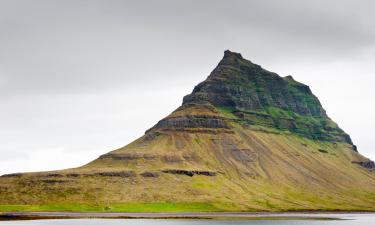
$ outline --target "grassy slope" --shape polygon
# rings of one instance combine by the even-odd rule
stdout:
[[[79,168],[47,173],[37,173],[25,174],[20,177],[0,178],[0,211],[12,211],[16,210],[29,211],[69,210],[78,211],[151,211],[155,212],[166,211],[275,211],[298,210],[375,210],[375,174],[350,162],[363,160],[364,157],[353,151],[350,145],[340,143],[320,142],[294,135],[278,134],[255,130],[232,123],[233,128],[229,131],[219,132],[207,129],[178,131],[153,131],[125,147],[110,153],[110,155],[131,157],[125,160],[117,160],[101,158]],[[208,176],[194,175],[193,177],[161,173],[162,169],[208,170],[218,172],[217,176]],[[106,171],[130,171],[135,171],[136,177],[102,177],[94,175],[87,176],[83,174]],[[202,108],[189,108],[175,113],[170,116],[182,116],[186,114],[215,114],[215,112]],[[143,177],[139,175],[145,171],[157,173],[160,177]],[[70,173],[82,174],[77,178],[65,176]],[[47,176],[56,173],[61,176]]]

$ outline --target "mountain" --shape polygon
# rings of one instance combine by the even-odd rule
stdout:
[[[47,172],[7,174],[0,177],[0,210],[35,210],[154,211],[281,211],[304,210],[375,210],[375,169],[374,162],[359,154],[349,135],[328,117],[317,97],[313,95],[309,87],[295,80],[291,76],[281,77],[245,59],[238,53],[225,51],[223,58],[205,81],[197,85],[191,93],[183,98],[183,104],[168,116],[146,131],[145,135],[126,146],[103,155],[88,164],[78,168]]]

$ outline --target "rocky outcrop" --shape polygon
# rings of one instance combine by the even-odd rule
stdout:
[[[151,178],[155,178],[159,177],[159,173],[157,172],[150,171],[146,171],[140,174],[142,177]]]
[[[65,175],[68,177],[71,178],[76,178],[82,176],[78,173],[69,173]]]
[[[188,104],[188,103],[181,106],[177,109],[170,115],[160,121],[153,127],[146,132],[147,135],[151,135],[160,130],[184,131],[201,132],[225,132],[225,130],[229,130],[231,127],[229,119],[221,115],[217,109],[212,104],[208,103],[202,103],[195,104],[197,103]]]
[[[365,168],[370,170],[374,170],[375,172],[375,162],[370,160],[366,160],[368,161],[361,161],[359,162],[355,161],[351,163],[357,164]]]
[[[195,128],[210,128],[214,129],[219,128],[224,128],[228,130],[229,126],[225,120],[221,117],[217,117],[205,115],[203,115],[197,116],[193,115],[191,116],[186,116],[178,117],[166,118],[158,122],[155,127],[157,129],[173,128],[174,129]]]
[[[5,177],[3,178],[7,177],[11,178],[14,177],[15,178],[23,176],[22,175],[22,173],[12,173],[10,174],[5,174],[1,176],[0,177]]]
[[[108,171],[106,172],[99,172],[91,174],[88,175],[92,175],[97,176],[110,177],[122,177],[126,178],[129,177],[133,177],[137,175],[132,171]]]
[[[167,210],[183,211],[198,210],[221,211],[307,211],[316,210],[375,211],[375,167],[374,163],[358,153],[355,145],[350,146],[350,137],[345,133],[329,118],[309,87],[296,81],[290,75],[283,78],[260,67],[243,58],[240,54],[226,51],[223,59],[207,80],[197,86],[191,95],[185,97],[183,104],[139,138],[131,143],[101,156],[97,159],[80,167],[62,170],[17,174],[10,174],[0,177],[0,205],[12,207],[0,207],[0,209],[29,210],[42,209],[77,210],[106,210],[117,209],[126,206],[154,211]]]
[[[244,110],[253,110],[262,109],[268,106],[271,106],[290,111],[303,115],[316,116],[326,116],[325,110],[321,106],[319,101],[312,93],[309,87],[301,83],[297,82],[290,76],[285,79],[276,74],[263,69],[262,67],[242,58],[241,54],[226,51],[223,58],[219,64],[205,81],[196,86],[191,94],[184,97],[184,104],[194,102],[209,102],[216,106],[226,106]]]
[[[153,160],[157,158],[157,156],[148,154],[141,154],[137,153],[137,154],[132,153],[114,154],[109,153],[100,156],[99,159],[120,160],[118,161],[131,161],[140,159],[145,160]]]
[[[191,177],[195,175],[213,176],[215,176],[218,174],[215,172],[209,171],[191,170],[173,169],[165,169],[167,170],[162,170],[163,173],[167,173],[174,174],[190,176]]]
[[[207,79],[195,87],[192,93],[184,97],[183,101],[183,105],[190,104],[211,104],[220,109],[222,109],[238,118],[239,122],[251,125],[257,125],[270,127],[282,130],[286,130],[309,138],[327,141],[342,142],[352,144],[350,137],[335,124],[327,115],[320,102],[307,85],[298,82],[291,76],[282,77],[275,73],[266,70],[250,61],[245,59],[238,53],[231,52],[226,50],[223,58],[218,65],[211,73]],[[173,121],[164,123],[174,125]]]

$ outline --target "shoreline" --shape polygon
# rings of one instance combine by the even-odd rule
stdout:
[[[102,219],[228,219],[267,220],[311,220],[344,220],[343,215],[347,216],[366,215],[371,215],[375,216],[375,212],[357,211],[326,211],[322,212],[312,211],[302,211],[300,212],[162,212],[150,213],[138,212],[140,213],[132,212],[4,212],[0,213],[0,221],[19,220],[29,220],[52,219],[85,219],[89,218]]]

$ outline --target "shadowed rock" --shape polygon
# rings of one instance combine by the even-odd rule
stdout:
[[[357,164],[361,166],[370,170],[375,170],[375,162],[370,160],[366,160],[368,161],[355,162],[351,162]]]
[[[107,177],[134,177],[137,175],[132,171],[110,171],[106,172],[100,172],[92,174],[89,175],[92,175]]]
[[[202,115],[200,116],[187,116],[171,118],[167,118],[160,121],[159,121],[155,127],[156,129],[171,128],[175,129],[192,128],[224,128],[228,129],[229,125],[226,123],[224,119],[220,117],[215,117],[206,115]]]
[[[142,177],[155,178],[159,177],[159,173],[150,171],[146,171],[140,174]]]
[[[9,174],[5,174],[1,176],[0,177],[5,177],[3,178],[8,177],[20,177],[23,175],[20,173],[13,173]]]
[[[320,102],[307,85],[298,82],[291,76],[282,77],[275,73],[268,71],[246,59],[242,58],[241,54],[232,52],[227,50],[218,65],[211,73],[206,80],[197,85],[194,89],[192,93],[184,97],[183,101],[183,105],[190,104],[210,104],[229,113],[238,118],[238,121],[243,124],[258,125],[289,131],[313,139],[327,141],[345,142],[352,144],[351,138],[332,121],[327,115]],[[162,122],[161,126],[165,124],[169,126],[193,126],[194,122],[187,120],[180,119],[177,121],[166,121]],[[213,126],[218,125],[217,121],[201,122],[202,126]]]
[[[166,173],[182,175],[186,175],[191,177],[195,175],[213,176],[216,176],[217,173],[216,172],[208,171],[189,170],[169,169],[166,169],[168,170],[162,170],[162,172]]]

